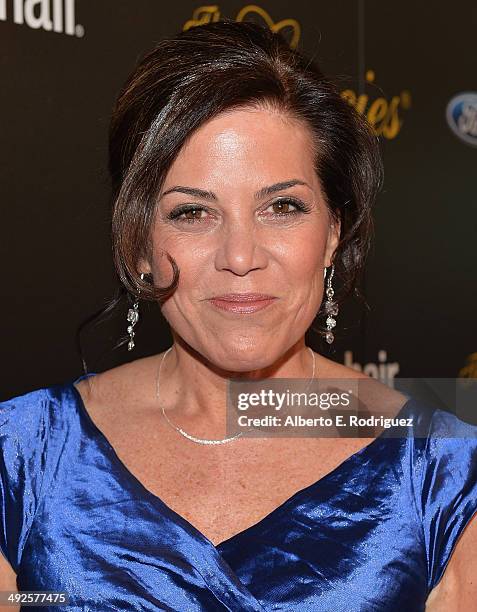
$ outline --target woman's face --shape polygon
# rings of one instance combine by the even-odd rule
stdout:
[[[319,180],[314,169],[311,136],[306,127],[276,112],[254,109],[241,109],[223,113],[198,129],[184,146],[168,172],[157,203],[157,212],[152,231],[152,261],[141,261],[140,272],[152,272],[155,285],[166,286],[172,281],[172,269],[162,250],[168,251],[178,264],[180,275],[178,288],[162,305],[162,312],[175,333],[212,363],[221,368],[238,372],[264,368],[278,359],[303,336],[315,318],[323,297],[323,268],[329,266],[339,238],[339,225],[333,225]],[[231,293],[253,293],[274,296],[269,302],[230,305],[230,302],[212,302],[211,298]]]

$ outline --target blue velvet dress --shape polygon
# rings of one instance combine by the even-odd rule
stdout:
[[[411,396],[398,416],[412,416],[426,427],[427,436],[388,437],[387,430],[316,483],[301,490],[253,526],[215,546],[211,541],[144,487],[125,466],[89,415],[73,382],[39,389],[0,403],[0,549],[18,575],[18,589],[68,592],[69,606],[28,607],[29,610],[107,611],[237,611],[410,612],[424,610],[426,598],[442,577],[458,537],[477,510],[477,427],[441,409],[426,407]],[[438,431],[452,431],[456,437],[438,437]]]

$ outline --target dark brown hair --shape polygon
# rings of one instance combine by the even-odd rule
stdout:
[[[281,36],[260,25],[224,20],[195,27],[160,42],[144,55],[128,78],[115,104],[110,127],[109,162],[113,194],[112,235],[114,262],[122,290],[130,296],[139,295],[146,300],[161,300],[176,288],[180,272],[174,260],[168,255],[175,276],[169,288],[158,288],[140,278],[137,268],[140,257],[150,258],[150,234],[157,198],[168,170],[189,136],[203,124],[223,111],[246,106],[271,106],[292,118],[300,120],[310,128],[316,147],[315,167],[322,184],[330,213],[341,218],[340,241],[334,256],[336,286],[335,299],[339,302],[352,292],[359,297],[358,283],[369,247],[372,230],[371,207],[382,182],[382,164],[377,137],[365,119],[341,97],[335,85],[323,75],[316,63],[291,48]]]

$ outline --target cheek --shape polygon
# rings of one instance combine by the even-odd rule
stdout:
[[[212,252],[200,248],[189,240],[176,240],[165,242],[164,249],[175,262],[179,271],[179,279],[177,287],[169,298],[162,304],[163,314],[167,317],[179,310],[185,318],[197,302],[209,293],[211,285],[211,263],[213,259]],[[170,286],[173,280],[173,269],[172,264],[164,253],[162,258],[157,252],[153,259],[152,266],[155,284],[164,287]]]
[[[325,234],[320,227],[315,226],[313,227],[304,227],[302,232],[298,232],[287,240],[282,242],[279,253],[282,264],[289,272],[290,276],[290,280],[296,279],[297,283],[303,284],[309,282],[315,278],[322,279],[326,244],[326,239]]]
[[[172,236],[167,232],[157,232],[154,237],[153,243],[152,270],[154,277],[155,284],[164,287],[169,286],[173,280],[173,268],[169,257],[173,259],[179,270],[180,276],[178,291],[183,286],[189,287],[193,278],[197,279],[198,271],[203,264],[201,263],[204,258],[204,253],[197,249],[197,245],[187,237],[177,236]]]

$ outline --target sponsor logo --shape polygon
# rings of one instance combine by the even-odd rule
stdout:
[[[466,378],[477,379],[477,351],[468,355],[466,359],[465,365],[460,369],[458,373],[458,377],[462,378]],[[470,381],[475,385],[475,380]]]
[[[387,350],[379,350],[378,355],[378,363],[370,362],[362,365],[359,363],[354,361],[352,350],[345,350],[344,355],[344,365],[350,367],[371,377],[394,389],[394,379],[400,371],[400,364],[397,362],[387,362]]]
[[[81,38],[85,33],[84,27],[80,24],[76,24],[75,19],[75,0],[0,0],[0,21],[6,21],[10,19],[16,24],[23,25],[33,29],[40,29],[44,30]]]
[[[382,96],[376,98],[366,92],[358,93],[349,88],[341,92],[342,97],[348,102],[361,114],[365,115],[369,123],[373,128],[376,134],[390,140],[396,138],[403,126],[402,111],[408,110],[411,105],[411,95],[408,90],[404,90],[388,99]],[[255,5],[249,5],[242,7],[235,18],[236,22],[252,20],[264,23],[274,32],[280,32],[288,41],[292,50],[297,47],[301,34],[300,24],[296,19],[288,18],[275,22],[269,14],[262,7]],[[200,7],[193,11],[192,18],[184,22],[183,31],[195,26],[218,21],[221,17],[221,13],[218,5],[205,5]],[[374,84],[375,74],[374,70],[368,70],[365,75],[367,84]]]
[[[446,110],[446,116],[449,127],[458,138],[470,145],[477,146],[477,92],[462,92],[451,99],[448,104]]]
[[[285,28],[284,36],[290,33],[289,44],[293,50],[297,47],[301,34],[301,29],[297,20],[288,18],[275,23],[269,14],[262,8],[256,5],[247,5],[240,10],[234,20],[239,22],[248,20],[249,16],[258,16],[258,20],[263,22],[274,32],[279,32]],[[195,26],[211,22],[215,22],[219,20],[221,15],[218,5],[202,6],[193,11],[192,19],[186,21],[183,27],[183,31]]]
[[[358,93],[349,88],[341,92],[341,96],[351,104],[360,114],[364,114],[377,135],[382,136],[389,140],[396,138],[401,130],[403,124],[403,120],[400,115],[401,111],[410,109],[411,103],[411,95],[408,90],[404,90],[388,99],[382,96],[374,98],[367,93]],[[375,79],[375,72],[372,70],[368,70],[365,75],[366,83],[373,84]]]

